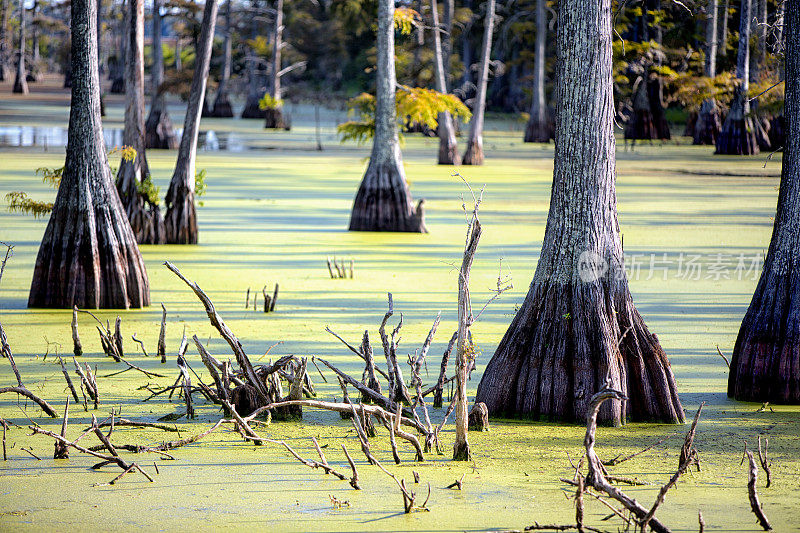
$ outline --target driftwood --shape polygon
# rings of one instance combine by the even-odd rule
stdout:
[[[371,347],[369,340],[368,331],[365,330],[364,336],[362,339],[362,346],[361,350],[357,349],[336,333],[327,326],[326,326],[325,331],[332,335],[342,342],[347,348],[362,359],[369,367],[371,360],[371,365],[374,370],[382,375],[388,381],[390,378],[384,371],[375,365]],[[368,382],[364,384],[381,394],[380,384],[375,378],[375,383],[377,383],[377,388],[373,387]],[[365,341],[368,348],[369,354],[367,354],[367,350],[364,345]]]
[[[395,402],[407,404],[411,403],[409,394],[405,384],[400,366],[397,359],[397,345],[399,341],[398,334],[403,324],[403,315],[401,313],[399,322],[392,332],[391,337],[387,336],[385,329],[389,319],[393,314],[393,298],[391,293],[388,293],[388,309],[384,316],[379,329],[379,333],[381,338],[385,356],[387,363],[387,369],[389,384],[389,396]]]
[[[76,403],[76,404],[81,402],[77,394],[77,392],[74,386],[67,370],[61,357],[59,357],[59,361],[61,366],[62,372],[73,397]],[[89,411],[88,410],[84,401],[85,410]]]
[[[597,424],[597,418],[601,405],[607,400],[611,399],[622,401],[626,399],[625,395],[611,387],[611,383],[607,382],[603,388],[591,398],[587,418],[587,428],[584,443],[586,449],[587,465],[589,470],[585,482],[587,486],[592,486],[597,490],[608,495],[619,502],[640,520],[648,516],[648,511],[634,499],[628,496],[606,480],[601,462],[594,449]],[[649,519],[649,526],[657,533],[669,533],[669,529],[652,515]]]
[[[403,479],[399,479],[387,470],[376,460],[372,463],[395,481],[399,488],[403,497],[404,512],[407,514],[417,511],[430,511],[426,506],[430,496],[430,483],[427,484],[427,488],[428,492],[425,501],[420,505],[416,505],[416,492],[406,487],[405,480]]]
[[[144,357],[148,357],[147,351],[146,351],[144,343],[139,339],[137,337],[135,331],[132,336],[132,340],[139,345]]]
[[[771,472],[770,465],[771,463],[768,459],[767,455],[769,443],[769,438],[767,437],[765,441],[765,447],[762,453],[761,437],[759,434],[758,441],[758,447],[759,461],[761,465],[765,472],[766,478],[766,483],[765,488],[769,488],[771,485]]]
[[[749,499],[752,511],[755,515],[760,526],[766,531],[772,530],[772,527],[762,508],[757,491],[758,468],[752,452],[746,449],[744,450],[749,462],[749,474],[748,489]]]
[[[69,459],[69,448],[62,442],[57,440],[54,444],[54,459]],[[68,424],[69,402],[69,397],[66,398],[63,419],[60,433],[61,437],[66,438],[66,431]]]
[[[165,339],[166,329],[166,317],[167,313],[164,304],[161,304],[162,310],[162,316],[160,326],[159,336],[157,348],[157,355],[161,357],[161,364],[166,363],[166,343]]]
[[[254,387],[263,403],[269,403],[270,399],[265,386],[256,376],[254,369],[250,360],[244,351],[242,344],[226,325],[216,310],[212,302],[199,286],[182,275],[178,269],[169,262],[164,262],[165,266],[189,286],[204,306],[211,323],[218,331],[225,341],[229,344],[244,375],[248,384]]]
[[[15,393],[21,396],[23,396],[33,401],[49,416],[56,419],[58,416],[52,407],[44,400],[40,398],[23,386],[24,387],[0,387],[0,394],[7,393]]]
[[[40,398],[26,388],[22,381],[20,373],[17,367],[9,344],[8,344],[6,335],[0,323],[0,354],[4,357],[8,359],[16,378],[18,386],[14,387],[0,387],[0,394],[7,393],[14,393],[26,397],[34,402],[49,416],[56,418],[58,416],[55,411],[44,399]],[[9,245],[6,253],[6,257],[2,264],[3,269],[12,249]],[[0,270],[0,278],[2,275],[2,270]]]
[[[78,321],[77,317],[78,309],[74,305],[73,310],[71,325],[73,344],[73,351],[75,356],[81,356],[83,352],[81,343],[78,331]]]
[[[185,355],[188,349],[188,342],[184,331],[177,358],[177,365],[179,369],[182,380],[183,392],[184,398],[186,405],[186,416],[191,419],[195,418],[195,414],[191,395],[192,389],[191,378],[188,369],[188,365],[185,359]]]
[[[118,315],[115,320],[115,330],[113,336],[113,341],[117,352],[121,358],[124,357],[123,343],[123,339],[121,331],[121,319]]]

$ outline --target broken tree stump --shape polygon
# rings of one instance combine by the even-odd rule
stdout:
[[[469,430],[480,431],[488,431],[489,429],[488,409],[485,403],[481,402],[477,402],[473,407],[468,416],[468,424]]]

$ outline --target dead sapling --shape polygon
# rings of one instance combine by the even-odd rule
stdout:
[[[769,488],[771,485],[771,471],[770,467],[771,463],[767,456],[769,441],[768,437],[765,438],[765,445],[762,454],[762,448],[761,437],[759,434],[758,441],[758,447],[759,461],[765,473],[766,477],[766,481],[765,488]]]
[[[78,331],[78,309],[74,305],[73,310],[71,325],[73,344],[73,351],[75,356],[81,356],[83,352],[81,343]]]
[[[265,285],[262,290],[263,300],[263,313],[269,313],[274,311],[278,295],[279,287],[278,283],[276,283],[273,292],[271,296],[267,293],[267,286]]]
[[[157,347],[157,355],[160,356],[162,364],[166,363],[166,343],[165,339],[166,329],[166,318],[167,314],[166,309],[163,303],[161,304],[162,310],[162,315],[160,324],[159,337]]]
[[[745,454],[748,460],[749,471],[748,492],[751,509],[755,516],[759,525],[766,531],[773,529],[767,517],[764,512],[760,502],[757,489],[758,469],[753,453],[747,449],[746,443],[745,446]]]
[[[327,257],[327,265],[329,273],[331,279],[354,279],[354,260],[349,258],[349,265],[342,259],[338,261],[335,255],[332,260],[330,256]]]
[[[456,480],[452,483],[445,487],[447,489],[453,489],[461,491],[463,488],[463,480],[465,476],[463,473],[460,478]]]

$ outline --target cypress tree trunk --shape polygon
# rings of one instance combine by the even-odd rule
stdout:
[[[80,308],[137,308],[149,305],[149,283],[143,261],[113,182],[105,151],[100,113],[100,93],[96,41],[96,2],[92,0],[71,0],[71,45],[73,79],[67,151],[64,170],[52,212],[38,252],[28,303],[29,307]]]
[[[8,24],[10,5],[9,0],[1,0],[0,8],[3,12],[0,12],[0,81],[4,81],[9,77],[8,66],[8,55],[9,47],[7,42],[8,36]]]
[[[15,79],[12,91],[13,93],[28,94],[28,89],[25,65],[25,41],[26,17],[24,4],[24,0],[20,0],[19,42],[17,68]]]
[[[785,32],[787,36],[785,87],[785,115],[788,129],[783,157],[781,182],[772,237],[762,273],[750,305],[743,320],[733,352],[728,383],[728,395],[738,400],[795,404],[800,403],[800,288],[800,168],[800,0],[787,0],[785,14]]]
[[[536,0],[536,40],[534,54],[533,88],[530,115],[525,131],[524,142],[548,142],[552,136],[552,130],[547,117],[547,108],[545,98],[545,63],[546,59],[545,52],[547,25],[545,5],[545,0]]]
[[[152,94],[150,111],[145,126],[145,148],[174,149],[178,148],[178,141],[166,105],[164,95],[161,89],[164,76],[164,65],[162,41],[162,17],[161,12],[162,0],[153,0],[153,63],[151,73]]]
[[[245,105],[241,114],[241,118],[266,119],[266,111],[259,108],[259,102],[265,91],[261,82],[261,78],[256,63],[257,58],[252,48],[248,48],[249,57],[247,61],[248,85],[248,91]],[[258,34],[258,28],[254,17],[251,23],[250,39],[255,39]],[[253,11],[258,11],[259,7],[258,0],[251,1]]]
[[[116,52],[114,63],[110,65],[109,72],[112,83],[110,89],[111,94],[123,94],[125,89],[124,79],[127,50],[127,42],[129,41],[128,28],[124,22],[125,18],[123,15],[123,20],[120,27],[118,36],[120,40],[120,44]],[[129,0],[123,0],[120,9],[124,10]]]
[[[439,139],[438,165],[453,165],[457,163],[459,158],[455,130],[452,117],[449,112],[438,113],[437,121],[438,125],[437,131]],[[445,67],[444,52],[441,40],[437,0],[431,0],[431,7],[433,23],[433,44],[436,90],[441,93],[448,93]]]
[[[273,42],[271,64],[268,89],[270,96],[278,102],[281,98],[281,87],[280,74],[282,62],[281,57],[283,22],[283,0],[276,0],[275,5],[275,12],[273,32]],[[265,110],[265,128],[285,128],[285,123],[282,111],[282,107],[279,105]]]
[[[153,203],[139,191],[138,185],[150,174],[145,151],[144,91],[144,0],[128,0],[126,14],[129,40],[128,45],[128,61],[126,65],[126,105],[124,119],[123,144],[137,150],[133,160],[123,159],[118,170],[116,183],[119,196],[133,232],[139,244],[162,244],[164,240],[164,226],[158,203]]]
[[[693,134],[693,145],[715,145],[721,128],[721,123],[719,107],[715,99],[707,99],[701,104]],[[706,15],[706,45],[704,71],[706,77],[712,78],[716,76],[717,36],[717,22],[718,0],[708,0]]]
[[[584,421],[591,396],[610,378],[614,388],[625,393],[628,402],[608,405],[599,414],[602,420],[620,425],[625,419],[682,422],[683,414],[670,364],[655,335],[650,333],[633,303],[626,276],[616,208],[613,117],[611,1],[560,0],[558,12],[556,90],[557,107],[554,174],[548,219],[540,257],[528,294],[489,363],[479,385],[475,402],[485,402],[490,414],[550,418],[572,421]]]
[[[725,1],[722,13],[722,24],[719,39],[718,53],[723,59],[727,52],[728,34],[730,10],[730,0],[725,0]]]
[[[478,76],[477,91],[466,148],[462,161],[462,165],[482,165],[484,158],[482,137],[488,80],[488,72],[491,53],[495,6],[495,0],[488,0],[486,4],[487,11],[484,26],[484,33],[482,42],[481,61]]]
[[[751,5],[751,0],[741,0],[740,27],[740,34],[738,46],[736,75],[738,80],[729,112],[725,119],[722,130],[717,140],[716,149],[716,154],[752,155],[760,152],[755,136],[755,131],[748,98],[749,82],[749,53]]]
[[[211,112],[211,116],[223,118],[228,118],[233,117],[233,113],[229,99],[228,88],[231,72],[232,49],[231,36],[231,0],[227,0],[225,12],[225,32],[223,46],[223,57],[222,72],[214,104]]]
[[[167,207],[165,222],[166,242],[170,244],[196,244],[198,240],[195,200],[195,170],[196,149],[200,120],[205,94],[218,5],[216,0],[207,0],[204,11],[200,35],[196,52],[195,66],[176,166],[165,199]]]
[[[369,164],[356,195],[352,209],[349,231],[372,231],[427,232],[424,221],[423,200],[414,209],[410,192],[405,177],[399,145],[396,115],[395,93],[396,79],[394,59],[394,0],[378,0],[376,92],[375,132]]]
[[[26,81],[31,82],[37,82],[39,79],[39,64],[40,60],[39,43],[39,26],[36,20],[36,14],[38,6],[38,0],[34,0],[31,12],[31,28],[32,34],[31,38],[32,44],[31,55],[31,59],[26,76]]]

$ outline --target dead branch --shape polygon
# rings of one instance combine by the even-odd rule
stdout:
[[[605,466],[616,466],[620,464],[646,452],[658,446],[664,442],[672,438],[679,433],[675,433],[663,438],[656,442],[639,451],[624,457],[620,458],[621,454],[608,461],[604,461],[603,464]]]
[[[705,401],[699,406],[692,424],[686,436],[681,452],[679,468],[666,484],[661,488],[653,505],[648,513],[641,521],[641,527],[644,532],[653,517],[657,509],[663,502],[667,492],[676,484],[681,475],[686,472],[690,465],[697,461],[697,453],[694,447],[694,440],[698,421]]]
[[[132,336],[132,340],[139,345],[142,352],[145,357],[149,357],[146,351],[144,343],[136,337],[136,332],[134,332]]]
[[[76,306],[73,306],[73,312],[71,326],[73,342],[73,350],[75,356],[81,356],[83,352],[82,351],[82,347],[78,331],[78,321],[77,316],[78,310]]]
[[[725,355],[723,355],[718,345],[717,344],[716,348],[719,355],[724,361],[725,362],[727,367],[730,368],[730,363],[728,359]]]
[[[7,393],[14,393],[26,397],[34,402],[49,416],[56,419],[58,416],[52,407],[44,400],[40,398],[23,386],[24,387],[0,387],[0,394]]]
[[[65,366],[61,357],[59,357],[59,362],[61,366],[62,372],[73,397],[76,403],[80,403],[80,400],[75,389],[68,372]]]
[[[69,449],[66,445],[59,441],[54,442],[54,459],[69,459]],[[64,414],[60,433],[61,437],[66,438],[66,431],[68,423],[69,403],[69,396],[67,396],[65,403]]]
[[[765,488],[769,488],[771,485],[771,474],[770,463],[771,463],[768,459],[767,454],[769,442],[768,436],[765,440],[765,446],[762,454],[761,437],[759,434],[758,441],[758,448],[759,460],[761,465],[765,472],[766,478],[766,483]]]
[[[329,326],[325,326],[325,331],[332,335],[342,342],[349,350],[358,356],[368,364],[370,363],[365,353],[359,350],[350,344],[338,334],[331,330]],[[373,366],[374,370],[381,374],[385,379],[389,380],[389,376],[382,370],[374,365],[374,359],[373,361]],[[365,335],[368,340],[368,335],[365,330]],[[374,389],[378,392],[380,392],[380,389]],[[362,340],[362,348],[363,346],[363,338]]]
[[[593,487],[597,490],[606,494],[618,501],[638,518],[643,520],[648,514],[648,510],[636,501],[608,482],[604,476],[602,464],[594,449],[597,424],[597,417],[602,403],[610,399],[621,401],[627,399],[622,393],[612,388],[610,381],[607,381],[603,388],[591,398],[587,418],[587,428],[584,441],[584,445],[586,449],[587,465],[589,471],[586,480],[586,484]],[[655,517],[651,517],[649,525],[657,533],[669,533],[670,530]]]
[[[452,351],[457,339],[458,331],[455,331],[451,337],[446,350],[443,354],[440,369],[439,377],[435,386],[423,394],[424,395],[434,392],[433,408],[441,408],[443,403],[443,398],[442,398],[446,375],[447,368]]]
[[[349,453],[346,447],[342,443],[342,448],[344,452],[352,471],[352,476],[350,480],[350,483],[353,488],[360,491],[359,479],[357,470],[356,466]],[[324,455],[322,458],[324,459]]]
[[[748,493],[752,511],[755,515],[760,526],[766,531],[772,530],[772,527],[762,508],[757,491],[757,485],[758,469],[752,452],[746,449],[744,450],[749,462],[749,472]]]
[[[183,276],[177,268],[169,262],[164,262],[165,266],[189,286],[204,306],[211,324],[215,327],[223,338],[230,346],[242,371],[246,377],[248,383],[255,388],[264,403],[269,403],[269,395],[262,381],[258,379],[249,358],[244,351],[242,344],[226,325],[216,310],[212,302],[200,287],[195,283]]]
[[[161,304],[162,310],[162,316],[160,326],[159,336],[157,348],[157,355],[161,357],[161,362],[162,364],[166,363],[166,344],[165,340],[166,326],[166,317],[167,313],[164,304]]]

